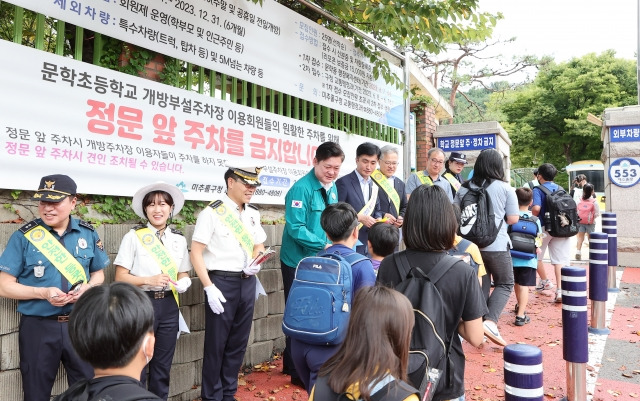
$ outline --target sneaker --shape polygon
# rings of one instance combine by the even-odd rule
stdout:
[[[536,287],[536,291],[540,292],[541,291],[554,289],[555,285],[547,279],[545,280],[541,280],[540,282]]]
[[[560,289],[559,288],[556,292],[555,299],[553,300],[557,303],[561,303],[562,301],[562,293]]]
[[[530,317],[525,313],[524,317],[516,316],[515,323],[516,326],[522,326],[530,322]]]
[[[581,261],[581,251],[577,250],[579,251],[576,251],[575,255],[575,259],[579,261],[580,259]]]
[[[483,323],[484,332],[488,339],[498,345],[502,346],[506,346],[507,342],[502,338],[498,330],[497,326],[495,322],[486,319]]]

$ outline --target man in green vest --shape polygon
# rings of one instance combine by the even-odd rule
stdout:
[[[435,185],[441,187],[445,192],[450,202],[453,202],[453,194],[451,186],[447,180],[440,175],[445,161],[445,155],[441,148],[431,148],[427,154],[427,166],[426,170],[421,171],[411,174],[406,184],[407,199],[409,198],[412,191],[420,185]]]

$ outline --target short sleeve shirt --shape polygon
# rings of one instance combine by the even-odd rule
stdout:
[[[123,238],[117,255],[114,261],[114,265],[122,267],[130,271],[131,274],[138,277],[148,277],[161,274],[162,270],[156,261],[144,246],[138,237],[135,229],[131,229]],[[179,272],[188,272],[191,268],[186,238],[179,233],[167,228],[160,238],[167,251],[175,262]],[[162,287],[145,285],[140,287],[146,291],[158,291],[163,289]],[[150,224],[146,226],[156,235],[158,230]]]
[[[453,202],[453,194],[450,183],[444,178],[439,175],[437,180],[433,181],[433,184],[443,189],[447,195],[450,201]],[[405,189],[406,189],[406,194],[411,194],[418,186],[423,185],[420,179],[416,173],[412,173],[407,181]],[[425,175],[429,174],[425,171],[423,171]]]
[[[36,287],[55,287],[66,293],[71,285],[51,262],[18,230],[12,234],[5,250],[0,257],[0,271],[14,276],[20,284]],[[108,266],[110,262],[100,238],[91,225],[71,217],[66,232],[61,236],[53,229],[47,225],[40,219],[35,219],[34,223],[43,227],[62,243],[67,250],[83,267],[88,280],[91,273],[101,270]],[[45,299],[30,299],[28,300],[19,300],[17,310],[20,314],[32,316],[51,316],[69,313],[74,305],[70,304],[60,307],[53,306]]]
[[[206,245],[203,255],[204,262],[208,270],[215,270],[241,272],[251,261],[251,255],[247,255],[240,243],[231,231],[219,218],[213,208],[205,207],[198,216],[192,239]],[[221,199],[228,211],[244,224],[246,230],[252,238],[255,245],[264,243],[267,236],[261,225],[259,211],[252,206],[246,204],[242,211],[238,205],[225,195]]]
[[[517,197],[514,189],[504,182],[499,180],[494,180],[487,188],[487,193],[491,200],[493,208],[496,227],[501,226],[498,235],[493,243],[486,247],[481,249],[481,251],[506,251],[512,246],[508,234],[508,226],[504,220],[506,216],[513,216],[519,214],[519,209]],[[457,193],[454,203],[460,205],[464,196],[469,190],[462,186]],[[474,183],[470,182],[471,188],[478,188]]]
[[[532,207],[540,206],[540,210],[538,216],[540,218],[544,218],[546,210],[546,196],[544,192],[538,187],[543,184],[551,192],[555,191],[560,187],[556,183],[549,181],[538,186],[533,189],[533,200]]]

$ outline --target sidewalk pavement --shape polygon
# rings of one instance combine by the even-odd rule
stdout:
[[[627,400],[640,400],[640,268],[618,268],[619,293],[610,293],[607,305],[607,326],[612,331],[607,335],[589,335],[589,361],[587,365],[587,399],[594,401]],[[512,295],[499,320],[499,326],[502,336],[510,343],[530,344],[539,347],[543,353],[543,376],[545,400],[560,399],[567,396],[566,364],[562,355],[563,340],[562,333],[561,305],[553,302],[555,290],[538,293],[531,290],[528,311],[532,322],[520,327],[514,325],[515,295]],[[502,348],[488,341],[480,348],[474,348],[465,342],[464,349],[466,358],[465,383],[467,400],[489,401],[504,400],[503,361]],[[275,360],[260,367],[242,378],[236,398],[240,401],[263,401],[307,400],[306,391],[290,385],[289,377],[281,373],[281,361]],[[553,268],[550,264],[545,264],[546,273],[554,281]],[[588,267],[586,262],[574,262],[574,265]],[[590,320],[590,300],[588,315]]]

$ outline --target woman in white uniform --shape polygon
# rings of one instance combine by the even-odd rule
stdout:
[[[124,236],[114,263],[116,267],[115,280],[129,283],[138,286],[148,294],[154,307],[154,324],[155,344],[153,358],[149,363],[148,390],[165,400],[168,398],[171,365],[176,345],[179,326],[178,294],[186,291],[192,283],[188,273],[191,269],[186,239],[180,231],[169,227],[172,217],[180,212],[184,204],[184,197],[181,191],[174,186],[162,182],[158,182],[142,188],[135,193],[132,202],[132,208],[137,215],[147,220],[147,224],[136,226]],[[143,369],[141,376],[142,384],[146,383],[146,373]]]

